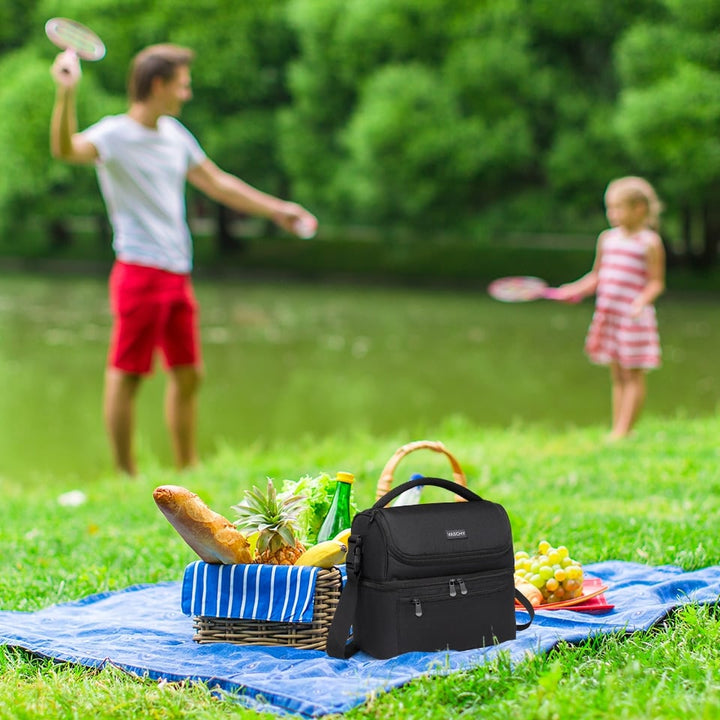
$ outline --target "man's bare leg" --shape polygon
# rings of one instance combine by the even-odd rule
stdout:
[[[181,469],[196,465],[198,461],[196,444],[197,406],[197,396],[201,378],[200,370],[196,366],[187,365],[173,367],[169,372],[168,384],[166,389],[165,404],[166,419],[172,443],[176,466]]]
[[[133,450],[133,443],[135,408],[135,399],[141,380],[140,375],[125,372],[115,368],[107,368],[105,376],[104,407],[104,417],[116,468],[120,471],[134,476],[137,472]]]

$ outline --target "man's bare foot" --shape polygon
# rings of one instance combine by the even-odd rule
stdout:
[[[613,443],[617,442],[634,437],[635,435],[634,431],[621,432],[613,430],[606,436],[605,440],[609,443]]]

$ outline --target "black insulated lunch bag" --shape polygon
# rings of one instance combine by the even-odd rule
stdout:
[[[535,615],[531,604],[514,586],[514,554],[511,527],[506,511],[500,504],[485,500],[463,486],[443,479],[422,477],[400,485],[383,496],[369,509],[359,513],[353,519],[347,557],[347,580],[328,634],[327,654],[345,659],[359,649],[377,658],[387,658],[410,651],[463,650],[487,646],[515,638],[516,631],[528,627]],[[407,490],[418,485],[440,487],[458,495],[468,502],[446,502],[388,507],[391,501]],[[516,624],[515,597],[520,600],[531,618],[527,623]]]

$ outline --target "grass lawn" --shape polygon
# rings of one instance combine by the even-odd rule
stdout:
[[[541,538],[568,546],[573,557],[587,563],[610,559],[678,565],[688,570],[720,564],[720,446],[720,417],[669,420],[647,417],[640,423],[636,437],[622,444],[606,445],[602,428],[553,432],[529,425],[491,431],[451,417],[441,423],[431,439],[441,439],[461,462],[473,490],[504,505],[510,514],[516,549],[533,549]],[[319,471],[349,470],[356,473],[355,497],[360,508],[370,504],[381,469],[397,447],[417,437],[377,437],[357,434],[267,447],[226,448],[181,478],[144,456],[144,475],[133,482],[116,477],[85,479],[73,487],[0,479],[3,502],[0,547],[4,561],[0,582],[1,609],[28,611],[133,584],[177,579],[194,555],[155,508],[151,495],[155,485],[180,483],[198,492],[212,508],[232,518],[230,506],[240,499],[244,489],[268,476],[281,480]],[[420,679],[347,714],[348,718],[628,718],[720,718],[720,615],[715,607],[685,606],[661,626],[626,638],[608,637],[576,646],[563,646],[511,668],[503,658],[481,668],[444,677]],[[98,672],[50,662],[17,650],[0,648],[0,718],[269,718],[213,697],[206,687],[139,681],[111,668]],[[396,479],[403,480],[416,471],[449,477],[446,459],[423,450],[402,461]],[[89,500],[79,507],[62,507],[56,498],[71,489],[83,489]]]

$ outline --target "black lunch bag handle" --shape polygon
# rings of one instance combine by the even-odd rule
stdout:
[[[468,501],[481,501],[483,498],[465,487],[455,482],[439,478],[427,477],[421,477],[406,482],[394,488],[377,500],[371,509],[379,509],[385,506],[404,492],[414,487],[430,485],[446,489],[454,493]]]

